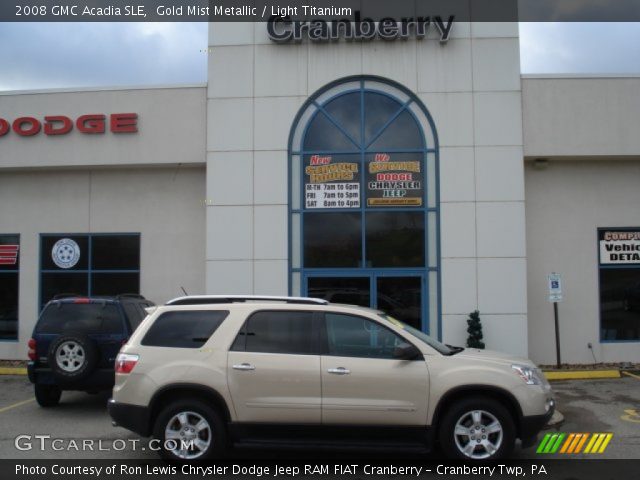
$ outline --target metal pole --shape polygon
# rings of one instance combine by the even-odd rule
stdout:
[[[556,352],[557,368],[559,369],[561,366],[560,339],[559,334],[558,307],[558,302],[554,302],[554,312],[555,330],[556,348]]]

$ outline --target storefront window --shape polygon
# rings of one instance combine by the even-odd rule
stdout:
[[[139,293],[140,247],[140,234],[66,234],[50,235],[41,235],[41,254],[40,299],[41,307],[56,295],[65,294],[97,296],[108,296],[129,293]]]
[[[640,341],[640,228],[612,228],[599,230],[599,255],[600,273],[599,277],[600,289],[601,341]]]
[[[293,127],[290,139],[291,291],[293,295],[308,295],[400,312],[412,325],[438,335],[439,260],[438,235],[437,169],[438,151],[434,124],[425,108],[418,99],[401,86],[372,77],[357,77],[338,82],[318,92],[303,107]],[[401,295],[407,288],[411,285],[412,295]]]
[[[20,245],[19,235],[14,235],[0,234],[0,340],[18,340],[18,315],[19,293],[19,275]]]

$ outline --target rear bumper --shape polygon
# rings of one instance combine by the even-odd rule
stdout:
[[[125,428],[141,436],[146,437],[150,436],[150,428],[149,421],[150,413],[147,407],[129,404],[119,403],[112,399],[108,400],[108,411],[115,425]]]
[[[546,414],[540,415],[526,416],[522,417],[520,427],[520,439],[524,448],[531,446],[536,442],[538,434],[550,420],[555,410],[555,402],[550,406],[549,410]]]
[[[27,366],[27,371],[30,382],[34,384],[57,385],[63,390],[78,390],[82,391],[101,390],[109,390],[113,387],[115,380],[115,374],[113,368],[96,369],[85,378],[76,382],[62,382],[54,375],[52,370],[48,366],[38,365],[34,362],[30,361]]]

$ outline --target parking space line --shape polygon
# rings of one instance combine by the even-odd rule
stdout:
[[[35,401],[35,398],[31,398],[8,406],[6,407],[0,408],[0,413],[13,409],[31,402]]]
[[[629,372],[624,371],[626,372],[622,372],[623,375],[629,376],[634,378],[638,380],[640,380],[640,376]]]

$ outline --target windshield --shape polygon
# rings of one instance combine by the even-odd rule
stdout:
[[[412,327],[397,319],[385,313],[380,313],[379,316],[390,323],[400,328],[435,349],[440,353],[444,355],[452,355],[456,351],[434,339],[425,333]]]

